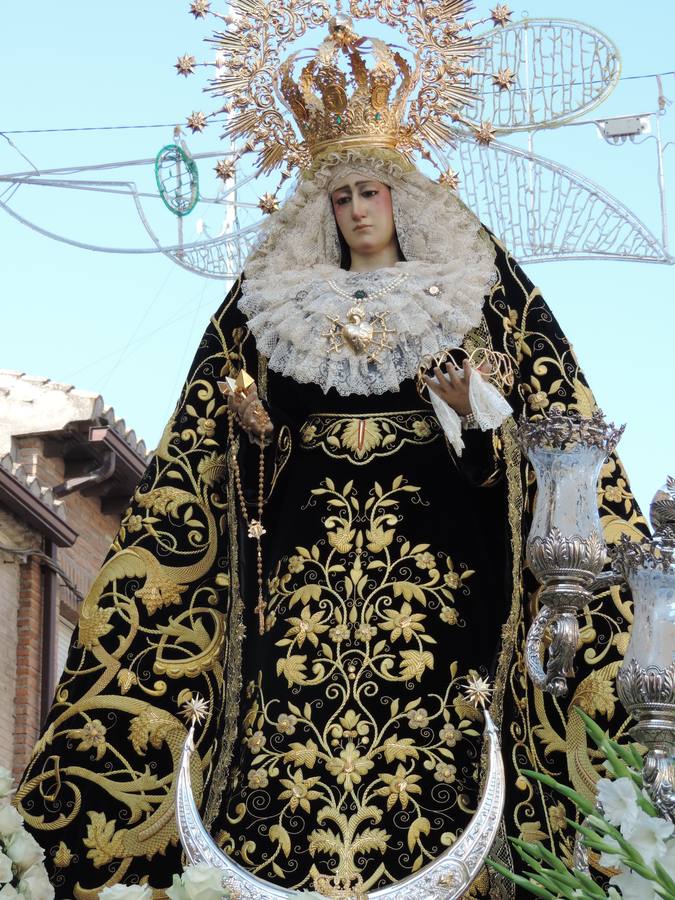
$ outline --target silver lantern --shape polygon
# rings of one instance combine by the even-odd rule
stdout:
[[[617,693],[625,708],[638,722],[630,731],[633,737],[648,748],[643,770],[644,784],[653,801],[663,816],[675,822],[675,480],[671,478],[664,489],[656,493],[649,512],[655,534],[651,540],[635,543],[623,537],[613,565],[629,581],[634,603],[634,618],[629,642],[622,667],[617,676]]]
[[[577,613],[592,600],[592,588],[603,568],[606,558],[606,548],[597,507],[597,484],[602,466],[615,447],[624,429],[605,422],[600,411],[589,418],[552,413],[546,419],[523,421],[519,428],[519,443],[534,468],[537,480],[537,490],[532,523],[527,543],[527,563],[541,584],[540,609],[528,632],[526,644],[526,660],[530,677],[538,687],[560,697],[567,692],[566,679],[573,674],[573,661],[579,638]],[[547,628],[552,633],[546,670],[542,667],[543,641]]]

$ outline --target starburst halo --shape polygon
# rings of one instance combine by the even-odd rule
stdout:
[[[501,91],[511,89],[516,76],[506,67],[496,73],[476,71],[468,62],[482,51],[484,36],[474,36],[476,26],[504,27],[510,23],[511,11],[505,4],[497,4],[484,18],[468,19],[472,0],[435,0],[421,5],[417,0],[401,0],[395,4],[364,0],[278,0],[271,15],[268,0],[230,0],[226,13],[218,11],[216,1],[193,0],[189,11],[195,19],[213,18],[218,22],[208,43],[215,49],[215,58],[198,64],[186,53],[175,66],[180,75],[193,74],[196,66],[212,67],[213,75],[205,89],[221,103],[213,112],[193,112],[186,122],[193,133],[202,132],[210,119],[225,116],[224,135],[239,145],[230,161],[235,164],[245,153],[255,153],[257,173],[265,175],[279,168],[283,175],[273,197],[294,168],[308,169],[321,149],[310,144],[316,125],[339,146],[357,143],[364,135],[364,129],[354,131],[354,121],[365,125],[365,137],[390,137],[391,147],[412,160],[415,152],[430,160],[443,177],[448,164],[438,165],[428,148],[438,155],[454,144],[457,127],[463,126],[484,146],[497,136],[491,121],[474,122],[465,118],[464,111],[479,95],[474,85],[477,79],[490,79]],[[367,35],[367,20],[398,32],[407,46],[392,45]],[[296,49],[314,29],[320,31],[321,46],[313,51]],[[266,197],[260,208],[268,215],[277,209]],[[454,178],[438,179],[454,190]],[[301,71],[291,68],[297,58]],[[396,69],[399,78],[395,96]]]

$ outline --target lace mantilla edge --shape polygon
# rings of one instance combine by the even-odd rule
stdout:
[[[415,375],[422,357],[460,344],[468,331],[479,323],[484,299],[495,279],[495,248],[475,216],[451,192],[416,171],[405,173],[398,167],[351,153],[348,159],[339,158],[318,177],[299,182],[294,193],[271,222],[247,264],[240,303],[260,352],[269,358],[269,367],[302,383],[316,382],[325,392],[334,387],[340,394],[378,394],[399,389],[400,382]],[[353,273],[338,269],[339,247],[328,187],[344,173],[357,171],[390,184],[398,238],[406,260],[391,268],[365,273]],[[355,354],[348,346],[331,353],[326,335],[332,317],[343,320],[353,301],[335,294],[327,282],[332,281],[350,295],[360,289],[371,295],[394,280],[403,271],[408,278],[380,300],[366,300],[367,317],[386,312],[389,347],[378,353],[378,362],[368,361],[368,354]]]

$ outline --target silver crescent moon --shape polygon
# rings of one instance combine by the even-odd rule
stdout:
[[[420,900],[460,900],[480,871],[495,839],[503,812],[505,796],[505,777],[498,733],[489,713],[485,711],[484,737],[488,740],[487,769],[484,791],[477,809],[469,824],[457,841],[419,871],[398,882],[368,893],[367,900],[407,900],[415,895]],[[194,723],[184,743],[177,780],[175,806],[177,827],[186,858],[190,864],[204,863],[222,872],[224,886],[239,900],[289,900],[303,897],[303,892],[277,886],[252,874],[225,854],[212,838],[201,820],[191,787],[190,762],[194,747]]]

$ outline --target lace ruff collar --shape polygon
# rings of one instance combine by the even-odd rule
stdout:
[[[460,344],[468,331],[479,324],[484,297],[494,278],[494,253],[483,243],[470,258],[447,260],[442,266],[419,261],[399,262],[395,267],[357,274],[327,265],[316,265],[304,272],[306,282],[300,286],[295,278],[285,284],[284,273],[280,273],[273,298],[259,294],[244,280],[241,307],[247,317],[259,351],[269,358],[269,368],[299,382],[317,384],[326,392],[333,387],[341,394],[376,394],[399,390],[400,382],[415,375],[423,357]],[[348,313],[360,307],[364,313],[363,322],[351,320]],[[358,352],[354,350],[365,343],[368,349]]]

